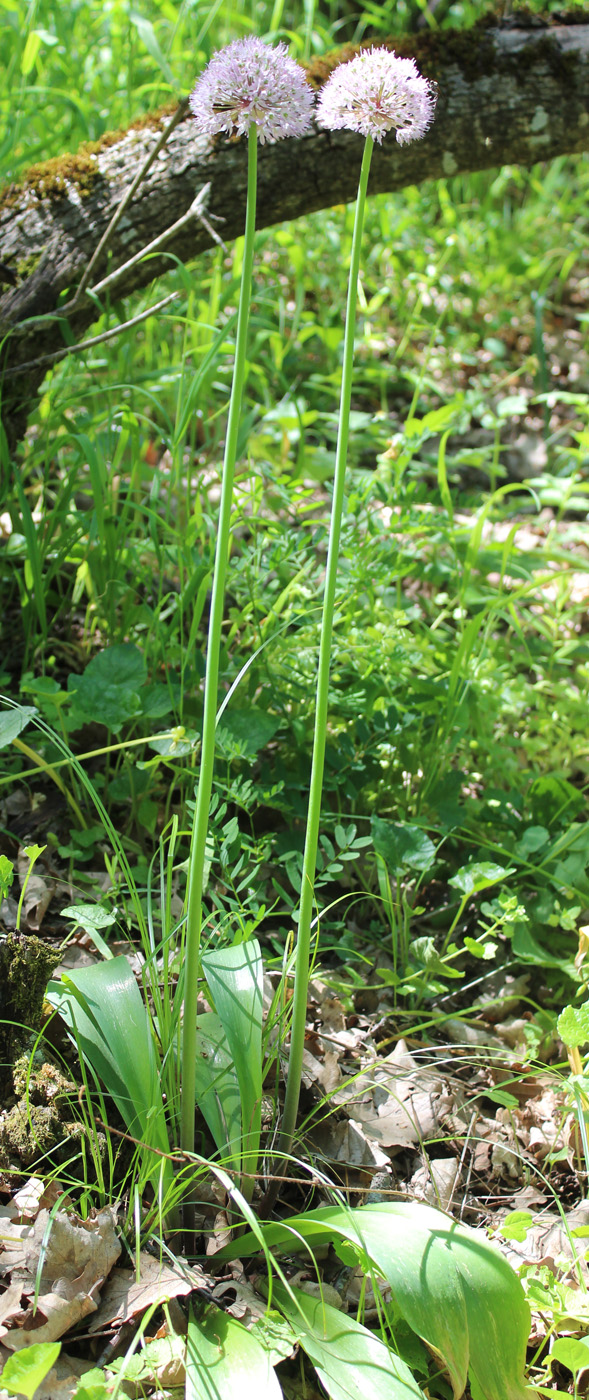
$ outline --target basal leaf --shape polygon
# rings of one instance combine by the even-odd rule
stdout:
[[[524,1384],[524,1367],[530,1320],[529,1309],[519,1280],[499,1251],[478,1233],[460,1225],[434,1209],[413,1203],[393,1203],[352,1210],[337,1206],[296,1216],[288,1222],[265,1226],[264,1239],[269,1248],[283,1247],[291,1251],[305,1242],[311,1250],[320,1243],[346,1241],[355,1246],[391,1285],[395,1301],[406,1321],[440,1359],[449,1373],[456,1398],[464,1393],[469,1367],[485,1400],[529,1400],[533,1393]],[[255,1252],[259,1246],[256,1237],[248,1233],[223,1249],[217,1258],[240,1256]]]
[[[242,1142],[242,1122],[241,1097],[235,1062],[219,1017],[213,1013],[205,1013],[198,1020],[197,1056],[196,1063],[196,1097],[198,1109],[203,1115],[219,1151],[223,1164],[239,1172],[241,1164]]]
[[[121,956],[90,967],[73,970],[62,977],[61,983],[50,983],[47,996],[64,1020],[73,1039],[78,1042],[83,1055],[114,1101],[131,1135],[167,1154],[170,1150],[159,1078],[159,1064],[147,1011],[129,963]],[[151,1179],[159,1181],[162,1162],[164,1173],[164,1189],[172,1183],[171,1166],[163,1157],[150,1154],[147,1147],[145,1154]]]
[[[273,1299],[282,1310],[300,1339],[300,1344],[315,1366],[319,1379],[332,1400],[390,1400],[424,1400],[423,1394],[405,1363],[398,1357],[373,1333],[343,1312],[297,1289],[292,1289],[296,1304],[284,1286],[275,1282],[272,1292]]]
[[[119,730],[123,724],[141,711],[141,700],[139,692],[146,679],[146,665],[142,654],[136,646],[130,643],[121,643],[105,649],[93,657],[81,676],[73,675],[68,676],[68,691],[75,693],[77,708],[89,719],[102,723],[115,732]]]
[[[235,1068],[241,1099],[243,1152],[241,1169],[245,1172],[256,1171],[260,1135],[262,1088],[262,1026],[263,996],[262,987],[263,971],[261,953],[257,940],[253,939],[237,946],[207,953],[203,956],[202,964],[218,1017],[222,1025]],[[249,1198],[253,1189],[253,1179],[243,1183],[242,1188]]]
[[[186,1400],[252,1400],[282,1400],[282,1392],[267,1352],[250,1332],[231,1316],[215,1307],[210,1307],[199,1322],[192,1316],[188,1327],[186,1361]]]
[[[566,1048],[575,1048],[585,1044],[589,1041],[589,1002],[576,1007],[570,1005],[564,1008],[557,1019],[557,1031]]]

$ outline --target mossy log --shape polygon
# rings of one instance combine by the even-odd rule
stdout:
[[[12,1071],[16,1059],[29,1044],[41,1025],[44,1001],[48,980],[61,958],[61,953],[49,944],[34,936],[15,933],[0,938],[0,1107],[5,1100],[6,1086],[12,1087]]]
[[[434,178],[511,164],[528,166],[564,154],[589,150],[589,21],[577,13],[544,20],[519,17],[465,31],[441,31],[390,39],[390,46],[403,55],[414,54],[422,72],[438,82],[439,98],[435,122],[425,141],[401,147],[391,138],[375,149],[369,186],[372,193],[393,191]],[[84,297],[65,327],[57,309],[64,292],[72,293],[109,221],[170,114],[142,120],[123,133],[111,133],[94,146],[32,168],[21,183],[0,193],[0,261],[16,284],[0,296],[0,336],[2,340],[2,422],[11,450],[21,437],[47,368],[39,359],[81,338],[96,317],[95,305]],[[226,243],[242,233],[244,225],[247,155],[245,142],[208,142],[196,135],[191,117],[180,121],[141,185],[109,242],[108,252],[96,268],[96,278],[121,265],[185,213],[201,186],[210,181],[208,212]],[[265,227],[355,198],[363,142],[354,134],[317,132],[260,149],[257,226]],[[144,286],[170,268],[170,253],[187,262],[211,245],[211,234],[195,219],[171,237],[163,254],[138,263],[116,283],[117,300]],[[310,65],[309,78],[319,88],[333,67],[356,51],[346,48]]]

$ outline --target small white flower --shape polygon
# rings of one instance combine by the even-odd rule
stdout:
[[[420,74],[414,59],[399,57],[385,48],[362,51],[352,60],[337,67],[323,88],[318,104],[317,119],[319,125],[328,129],[348,129],[370,137],[380,143],[387,132],[394,129],[398,143],[404,144],[424,136],[433,118],[436,101],[436,87]]]
[[[314,94],[298,64],[290,58],[285,43],[270,47],[257,37],[249,37],[235,42],[213,55],[190,97],[190,106],[201,133],[212,136],[222,133],[239,136],[247,133],[252,125],[256,124],[261,144],[286,137],[302,136],[310,129],[314,103]]]

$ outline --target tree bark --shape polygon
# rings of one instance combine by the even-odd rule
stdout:
[[[509,164],[533,165],[561,154],[589,150],[589,23],[566,16],[567,23],[508,21],[497,26],[466,31],[441,31],[389,41],[397,53],[414,54],[421,71],[438,82],[439,96],[435,121],[425,140],[401,147],[390,137],[374,149],[369,192],[393,191],[429,179]],[[3,340],[2,424],[11,450],[21,436],[47,366],[38,360],[81,338],[97,315],[95,305],[86,297],[66,321],[57,308],[65,292],[73,294],[97,243],[139,167],[161,134],[155,122],[104,140],[99,148],[32,168],[21,185],[0,194],[0,262],[17,271],[20,283],[0,297],[0,336]],[[208,211],[225,242],[243,233],[245,212],[247,157],[246,142],[208,142],[196,135],[190,115],[177,125],[115,230],[92,280],[121,265],[185,213],[202,184],[211,183]],[[363,144],[353,133],[316,131],[303,139],[283,141],[260,149],[257,223],[262,228],[355,198]],[[143,261],[124,274],[111,294],[117,301],[170,269],[170,254],[188,262],[213,243],[209,231],[195,219],[170,238],[164,253]],[[310,76],[318,87],[335,65],[355,52],[349,48],[311,65]]]

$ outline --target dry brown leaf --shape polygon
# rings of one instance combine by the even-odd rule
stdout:
[[[26,1242],[30,1237],[34,1228],[29,1224],[19,1224],[12,1220],[5,1219],[0,1222],[0,1278],[13,1274],[15,1270],[26,1271]]]
[[[319,1077],[320,1082],[325,1094],[330,1095],[337,1089],[341,1082],[342,1078],[342,1073],[339,1061],[340,1056],[332,1051],[325,1052],[323,1063]]]
[[[422,1167],[416,1171],[410,1181],[409,1192],[411,1197],[443,1210],[449,1210],[459,1176],[459,1163],[453,1158],[428,1158]]]
[[[363,1268],[359,1267],[350,1271],[344,1290],[343,1297],[348,1312],[354,1315],[361,1306],[363,1319],[365,1325],[382,1320],[383,1304],[391,1305],[392,1289],[386,1280],[367,1275]]]
[[[313,1133],[313,1140],[326,1161],[343,1164],[351,1168],[374,1171],[376,1168],[388,1165],[390,1159],[366,1133],[362,1124],[350,1119],[343,1121],[328,1120],[318,1126]]]
[[[33,1176],[27,1180],[21,1188],[15,1193],[9,1206],[11,1217],[19,1223],[32,1222],[36,1217],[39,1210],[44,1208],[49,1210],[56,1204],[60,1197],[64,1197],[63,1206],[69,1203],[64,1194],[62,1185],[56,1179],[46,1184],[42,1178]]]
[[[314,1083],[320,1083],[323,1065],[320,1060],[315,1057],[308,1049],[304,1049],[303,1056],[303,1064],[301,1076],[302,1082],[305,1089],[310,1089]]]
[[[542,1160],[558,1145],[564,1145],[568,1143],[575,1115],[567,1114],[564,1105],[564,1094],[557,1092],[551,1084],[544,1087],[540,1096],[529,1100],[521,1113],[515,1116],[516,1129],[524,1134],[529,1148],[536,1158]]]
[[[479,1024],[467,1024],[463,1019],[450,1019],[444,1021],[444,1033],[453,1044],[471,1049],[484,1047],[495,1048],[499,1051],[504,1049],[503,1043],[499,1036],[492,1033]]]
[[[323,1280],[319,1281],[316,1277],[310,1278],[307,1271],[301,1270],[290,1279],[290,1286],[298,1288],[302,1292],[311,1297],[317,1299],[338,1310],[343,1310],[343,1300],[342,1295],[334,1286]]]
[[[99,1290],[121,1252],[121,1246],[115,1232],[116,1211],[105,1209],[85,1220],[58,1210],[50,1223],[50,1212],[42,1208],[32,1226],[19,1226],[9,1222],[2,1231],[12,1233],[13,1242],[0,1257],[0,1265],[5,1274],[10,1267],[11,1281],[20,1284],[22,1294],[33,1300],[43,1250],[37,1307],[30,1306],[18,1324],[10,1327],[0,1325],[0,1338],[9,1350],[18,1350],[32,1342],[48,1342],[57,1340],[81,1319],[96,1310]]]
[[[462,1102],[463,1090],[459,1085],[445,1080],[438,1072],[418,1063],[409,1053],[404,1042],[399,1041],[393,1052],[385,1058],[375,1058],[333,1095],[333,1103],[353,1110],[354,1119],[367,1135],[384,1148],[411,1148],[426,1139],[446,1134],[444,1122],[451,1110]]]
[[[509,1016],[513,1016],[520,1006],[522,997],[528,994],[530,978],[528,972],[517,976],[498,970],[486,979],[485,990],[473,1004],[473,1011],[481,1017],[484,1021],[493,1025],[502,1022]]]
[[[522,1241],[505,1239],[498,1235],[496,1242],[500,1245],[502,1252],[517,1269],[522,1263],[540,1265],[546,1264],[561,1275],[565,1275],[567,1282],[578,1283],[578,1268],[581,1268],[585,1281],[589,1283],[589,1267],[585,1257],[587,1242],[586,1234],[575,1238],[574,1230],[589,1227],[589,1201],[583,1201],[563,1218],[554,1212],[546,1212],[532,1216],[533,1224]],[[501,1212],[504,1219],[507,1212]]]
[[[21,1311],[22,1286],[20,1282],[10,1283],[5,1291],[0,1297],[0,1325],[8,1319],[14,1316]]]
[[[522,1153],[512,1129],[504,1129],[503,1140],[495,1141],[492,1146],[491,1152],[492,1174],[502,1178],[506,1177],[512,1180],[517,1180],[522,1174]]]
[[[229,1244],[232,1236],[232,1230],[230,1221],[226,1210],[222,1209],[216,1214],[211,1231],[206,1242],[206,1255],[211,1256],[218,1252],[223,1246]]]
[[[191,1267],[179,1259],[173,1267],[143,1250],[139,1255],[140,1277],[138,1282],[135,1270],[118,1268],[113,1269],[103,1292],[102,1301],[88,1329],[91,1334],[111,1324],[123,1325],[150,1307],[166,1301],[171,1298],[189,1294],[196,1289],[210,1289],[211,1279],[197,1267]]]
[[[248,1282],[243,1280],[232,1279],[216,1284],[212,1291],[215,1300],[223,1310],[242,1322],[248,1327],[256,1320],[265,1316],[268,1309],[268,1302],[258,1294]],[[235,1295],[231,1302],[227,1300],[230,1294]]]
[[[390,1094],[385,1104],[370,1113],[361,1108],[357,1115],[366,1133],[384,1147],[404,1148],[414,1146],[423,1141],[445,1135],[443,1121],[453,1106],[453,1097],[444,1090],[442,1079],[433,1079],[430,1090],[412,1093],[410,1084],[400,1085],[398,1096]]]
[[[40,929],[43,918],[54,892],[53,882],[50,886],[45,879],[38,873],[33,873],[28,880],[26,887],[21,913],[29,930],[36,931]],[[30,860],[22,848],[17,855],[17,868],[21,889],[30,868]]]

